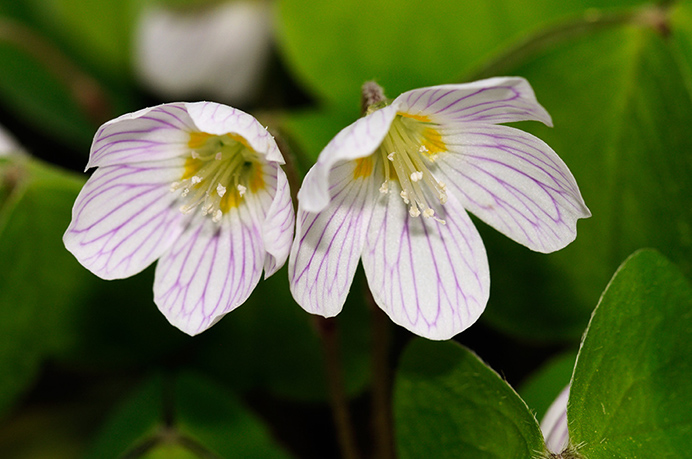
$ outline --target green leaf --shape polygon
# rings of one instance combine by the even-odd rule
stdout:
[[[271,437],[268,429],[229,392],[224,388],[193,374],[184,374],[177,378],[174,390],[175,420],[176,428],[180,434],[195,440],[207,450],[212,451],[220,457],[239,457],[251,459],[270,458],[282,459],[290,457],[287,453],[283,452]]]
[[[70,315],[68,312],[73,301],[84,294],[86,276],[83,269],[63,247],[61,237],[69,221],[73,201],[83,183],[81,178],[25,157],[16,157],[9,160],[0,161],[0,182],[8,194],[4,203],[0,203],[0,369],[0,413],[4,412],[19,393],[24,390],[35,374],[41,357],[67,345],[71,338],[68,325]]]
[[[579,451],[589,459],[612,458],[685,458],[692,449],[692,411],[689,404],[692,396],[692,287],[676,267],[656,251],[645,250],[632,255],[619,269],[608,286],[589,324],[576,364],[568,408],[568,415],[571,443],[581,445]]]
[[[261,421],[226,389],[198,375],[184,373],[171,380],[156,376],[148,380],[119,407],[106,422],[89,453],[87,458],[119,457],[128,454],[134,457],[167,457],[166,452],[176,457],[231,457],[281,459],[290,457],[278,447]]]
[[[453,342],[435,342],[417,339],[404,352],[396,378],[394,396],[394,414],[398,451],[401,458],[533,458],[546,451],[538,423],[525,404],[508,384],[469,350]]]
[[[535,89],[538,99],[553,116],[555,127],[551,129],[530,122],[520,125],[548,143],[565,161],[573,173],[594,216],[579,222],[577,240],[561,251],[550,255],[533,254],[492,231],[483,231],[490,258],[494,289],[491,294],[491,303],[484,317],[505,330],[533,338],[559,338],[579,336],[600,293],[622,259],[640,247],[655,247],[681,266],[684,272],[692,275],[692,207],[688,204],[692,191],[692,164],[687,156],[692,147],[692,101],[689,82],[676,59],[671,43],[650,27],[648,14],[656,14],[655,8],[634,16],[628,24],[606,28],[594,26],[590,34],[551,40],[518,67],[506,68],[505,72],[526,76]]]
[[[571,0],[556,2],[549,0],[506,0],[491,2],[445,0],[425,3],[384,0],[343,0],[339,2],[327,2],[316,0],[285,0],[279,3],[279,32],[280,48],[289,65],[308,88],[325,101],[348,107],[358,103],[360,87],[366,81],[374,79],[382,85],[390,97],[395,97],[403,91],[429,85],[455,82],[458,76],[477,66],[492,54],[517,39],[523,39],[526,33],[561,17],[595,7],[606,6],[611,8],[643,3],[635,0]]]

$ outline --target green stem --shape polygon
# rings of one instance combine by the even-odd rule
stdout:
[[[325,360],[325,367],[333,418],[343,459],[358,459],[360,455],[356,444],[354,431],[343,381],[343,374],[341,356],[339,351],[338,328],[335,319],[316,317],[315,322],[322,344]]]

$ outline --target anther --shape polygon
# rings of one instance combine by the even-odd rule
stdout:
[[[409,213],[411,217],[418,217],[421,213],[417,206],[413,205],[409,208]]]
[[[393,162],[394,160],[395,152],[392,152],[388,154],[387,157],[388,160]]]
[[[379,192],[382,194],[388,194],[389,192],[389,186],[388,181],[384,181],[379,189]]]
[[[225,187],[219,183],[216,189],[216,191],[219,197],[223,197],[226,192],[226,187]]]
[[[212,216],[212,221],[215,223],[219,223],[221,219],[222,215],[222,211],[220,209],[215,211],[213,217]]]
[[[240,197],[244,196],[244,193],[245,195],[247,189],[245,186],[238,184],[236,187],[238,191]]]
[[[191,151],[191,157],[194,159],[198,159],[200,157],[199,153],[195,151]]]
[[[419,149],[420,154],[421,153],[425,153],[429,151],[427,147],[425,145],[421,145]]]
[[[215,160],[219,160],[218,161],[222,160],[222,152],[217,152],[215,156]]]
[[[420,181],[423,177],[423,172],[419,171],[417,171],[412,173],[411,172],[410,177],[411,181],[416,182]]]
[[[409,202],[408,194],[406,190],[402,190],[400,193],[400,195],[403,200],[405,204],[409,204],[410,200]]]
[[[199,183],[202,181],[202,178],[198,176],[194,175],[196,176],[191,177],[191,182],[194,186],[195,185]]]

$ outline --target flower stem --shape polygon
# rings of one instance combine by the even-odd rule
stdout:
[[[391,412],[391,379],[389,361],[390,324],[388,318],[384,313],[374,302],[368,291],[367,296],[369,300],[372,317],[372,334],[373,338],[372,363],[372,402],[374,445],[374,457],[380,459],[394,459],[393,434]]]
[[[339,350],[338,329],[336,320],[319,317],[315,317],[315,323],[321,339],[325,358],[325,367],[333,418],[343,459],[358,459],[360,455],[356,444],[354,431],[343,381],[343,373],[341,357]]]

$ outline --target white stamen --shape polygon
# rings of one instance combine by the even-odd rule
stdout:
[[[188,214],[195,208],[188,205],[184,205],[179,208],[180,212],[184,214]]]
[[[220,209],[215,211],[213,217],[212,216],[212,221],[215,223],[219,223],[221,219],[222,215],[222,211]]]
[[[429,218],[434,216],[434,210],[431,208],[427,208],[422,213],[424,217]]]
[[[427,147],[425,145],[421,145],[419,149],[420,154],[421,153],[425,153],[429,151]]]
[[[247,189],[245,186],[238,184],[236,188],[237,188],[240,197],[244,196],[244,193],[245,195]]]
[[[169,189],[171,193],[172,192],[175,192],[181,185],[181,183],[179,182],[172,182]]]
[[[443,192],[439,194],[439,200],[441,204],[445,204],[447,201],[448,197],[446,193]]]
[[[417,206],[413,205],[412,205],[409,210],[409,213],[411,217],[418,217],[421,213]]]
[[[216,160],[220,161],[222,158],[222,152],[217,152],[215,156],[215,160]]]
[[[388,154],[387,157],[388,160],[393,162],[394,160],[394,158],[395,152],[392,152]]]
[[[194,159],[198,159],[200,157],[199,153],[193,150],[192,152],[191,150],[191,157]]]
[[[402,190],[400,193],[400,195],[403,200],[405,204],[409,204],[409,200],[407,191],[406,190]]]
[[[216,191],[219,197],[223,197],[226,192],[226,187],[219,183],[216,189]]]
[[[186,197],[189,194],[190,190],[190,189],[186,187],[187,188],[184,188],[181,194],[182,197]]]
[[[202,178],[198,176],[194,175],[196,176],[191,177],[191,183],[194,185],[200,183],[202,180]]]
[[[388,181],[384,181],[379,189],[379,192],[382,194],[388,194],[390,190],[389,191],[389,186]]]
[[[423,177],[423,172],[419,171],[417,171],[412,173],[411,172],[410,177],[411,181],[416,182],[420,181]]]

